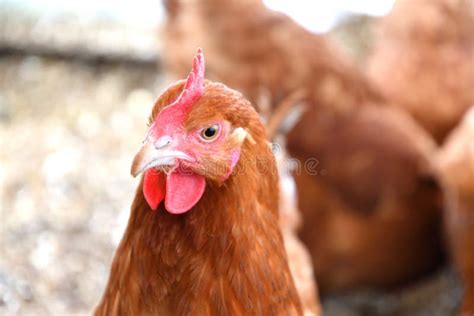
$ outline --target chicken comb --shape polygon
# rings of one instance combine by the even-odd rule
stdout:
[[[202,96],[204,89],[204,83],[205,65],[204,56],[201,48],[198,48],[196,55],[193,59],[192,71],[187,77],[184,89],[178,97],[170,106],[177,106],[182,108],[183,112],[187,112],[192,105]]]
[[[192,70],[186,80],[183,90],[175,100],[162,108],[159,114],[155,116],[154,120],[149,129],[149,135],[158,134],[165,132],[169,134],[171,130],[174,130],[184,123],[187,115],[196,101],[204,94],[204,80],[205,66],[203,53],[201,48],[199,48],[196,55],[193,60]]]

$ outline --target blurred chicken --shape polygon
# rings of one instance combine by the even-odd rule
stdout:
[[[322,122],[314,117],[314,127],[302,127],[313,134],[311,152],[299,147],[292,148],[294,157],[305,163],[295,177],[299,193],[300,208],[303,212],[304,227],[300,235],[312,254],[318,283],[322,290],[334,290],[361,286],[392,287],[411,281],[435,269],[442,258],[440,229],[442,196],[437,177],[429,158],[433,154],[435,146],[431,138],[405,114],[395,109],[370,107],[363,107],[351,114],[337,116]]]
[[[369,75],[381,92],[396,105],[406,110],[440,143],[461,118],[468,107],[474,103],[474,0],[398,0],[389,15],[382,19],[379,26],[379,35],[368,66]]]
[[[238,93],[221,84],[204,80],[204,58],[199,51],[193,62],[193,69],[186,82],[181,81],[169,87],[158,99],[151,114],[149,131],[143,144],[132,165],[132,175],[144,174],[133,203],[129,223],[114,259],[107,287],[94,315],[302,315],[302,307],[288,266],[286,253],[279,225],[278,198],[278,174],[274,157],[267,142],[265,129],[252,105]]]
[[[164,36],[165,65],[176,75],[183,74],[183,63],[196,45],[203,45],[209,53],[209,68],[214,77],[239,90],[260,106],[260,110],[265,116],[294,95],[301,96],[295,103],[305,103],[306,111],[288,136],[288,149],[291,156],[299,159],[301,164],[295,175],[298,192],[298,203],[303,215],[301,236],[311,253],[317,281],[322,292],[364,286],[392,287],[410,281],[431,271],[439,264],[441,258],[440,217],[442,196],[436,176],[428,159],[434,149],[434,143],[426,133],[415,125],[411,118],[395,109],[379,108],[384,102],[363,77],[326,38],[308,32],[284,15],[269,10],[258,0],[233,1],[177,1],[167,0],[166,5],[170,10]],[[269,107],[260,101],[262,95],[270,99]]]
[[[379,99],[376,93],[371,90],[363,76],[347,61],[339,50],[323,36],[318,36],[302,28],[285,15],[270,10],[259,0],[198,0],[194,1],[164,0],[165,5],[169,12],[163,35],[163,62],[167,69],[175,76],[181,77],[187,73],[187,62],[197,46],[202,46],[207,53],[209,76],[217,80],[221,80],[229,86],[240,91],[255,104],[260,105],[262,95],[270,96],[271,100],[270,106],[276,106],[296,90],[302,90],[321,106],[344,109],[351,106]]]
[[[471,108],[467,113],[461,124],[449,135],[444,146],[440,151],[436,158],[446,186],[448,207],[445,218],[446,226],[448,233],[450,248],[454,261],[464,283],[464,288],[465,292],[462,309],[463,315],[469,316],[474,315],[474,108]]]

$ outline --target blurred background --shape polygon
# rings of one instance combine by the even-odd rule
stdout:
[[[129,174],[131,160],[143,137],[149,112],[156,97],[171,81],[161,66],[162,47],[159,30],[165,19],[165,11],[159,1],[142,0],[128,1],[96,0],[72,1],[50,0],[0,0],[0,182],[1,204],[0,267],[0,315],[87,315],[98,301],[106,282],[112,257],[124,230],[137,183]],[[306,1],[264,0],[269,8],[286,13],[311,32],[329,34],[359,66],[363,66],[372,42],[374,20],[392,9],[394,0],[310,2]],[[434,315],[433,310],[449,315],[457,308],[460,298],[460,285],[451,268],[445,267],[428,280],[395,294],[367,293],[326,297],[323,306],[328,315],[395,315],[393,307],[405,303],[413,315]]]

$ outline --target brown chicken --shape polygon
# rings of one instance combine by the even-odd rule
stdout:
[[[306,111],[287,138],[289,154],[300,160],[300,168],[295,174],[299,205],[304,219],[300,236],[310,250],[319,287],[323,292],[363,286],[392,287],[409,281],[432,271],[442,259],[440,238],[442,195],[435,173],[428,157],[434,151],[434,143],[422,129],[417,127],[411,118],[396,109],[377,106],[386,104],[363,77],[326,38],[308,32],[284,15],[269,10],[259,0],[233,1],[200,1],[188,2],[167,0],[166,4],[170,12],[164,35],[165,64],[173,74],[181,75],[183,62],[193,46],[202,44],[209,53],[209,67],[214,77],[239,90],[256,103],[260,103],[260,111],[265,113],[266,109],[259,101],[262,95],[270,98],[270,113],[295,95],[301,96],[296,101],[306,104]]]
[[[474,2],[470,0],[398,0],[389,15],[381,20],[378,29],[379,36],[368,64],[369,75],[381,92],[396,105],[406,110],[440,143],[459,121],[468,107],[474,103]]]
[[[295,175],[296,183],[299,190],[299,205],[303,212],[304,224],[301,237],[312,253],[318,284],[322,290],[335,290],[356,287],[379,287],[388,288],[412,281],[436,268],[442,258],[442,246],[440,232],[442,201],[442,194],[434,168],[429,159],[435,147],[433,142],[406,114],[390,108],[362,107],[351,114],[335,116],[322,122],[315,117],[318,124],[310,130],[313,134],[311,151],[306,151],[304,147],[293,147],[293,156],[304,163],[300,172]]]
[[[115,255],[107,287],[94,315],[301,315],[302,309],[289,269],[278,220],[278,174],[274,157],[267,142],[265,129],[253,107],[237,92],[221,84],[203,80],[204,64],[203,55],[199,52],[193,63],[193,70],[186,82],[181,81],[171,86],[158,98],[151,115],[149,132],[132,166],[132,175],[145,172],[132,205],[131,215],[125,234]]]
[[[225,84],[242,92],[253,103],[259,106],[263,94],[271,97],[271,106],[275,106],[297,90],[303,90],[322,106],[341,109],[357,104],[379,100],[377,94],[371,90],[363,76],[347,61],[339,50],[325,37],[313,34],[298,25],[285,15],[270,10],[259,0],[198,0],[194,1],[164,0],[165,5],[169,12],[163,35],[163,64],[172,74],[181,78],[187,73],[187,62],[194,52],[195,47],[202,46],[207,54],[209,75],[216,80],[222,80]]]
[[[459,272],[464,285],[465,292],[462,309],[463,315],[469,316],[474,315],[474,108],[471,108],[467,113],[461,124],[448,136],[445,144],[437,156],[437,162],[444,179],[447,193],[448,192],[446,201],[448,206],[445,218],[446,227],[448,234],[451,253],[453,257],[455,265]]]

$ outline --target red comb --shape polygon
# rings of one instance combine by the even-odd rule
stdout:
[[[193,60],[193,64],[191,73],[188,76],[183,90],[180,95],[176,98],[174,102],[163,108],[163,110],[156,116],[155,121],[150,128],[150,133],[157,134],[157,135],[163,133],[165,129],[175,129],[184,122],[188,113],[196,102],[204,93],[204,71],[205,73],[204,57],[201,49],[199,48],[196,55]]]
[[[182,92],[178,98],[174,101],[172,105],[182,106],[185,110],[201,97],[203,93],[204,87],[204,83],[205,65],[203,53],[201,48],[198,48],[196,55],[193,60],[192,70],[190,74],[188,75],[185,86]]]

